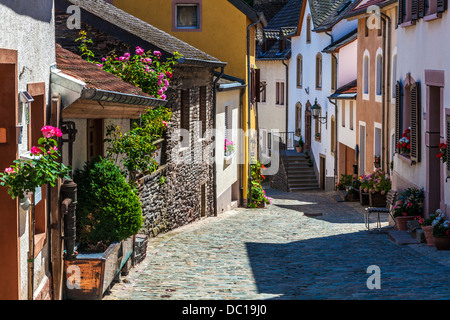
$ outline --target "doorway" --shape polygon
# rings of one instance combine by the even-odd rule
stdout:
[[[311,125],[312,127],[311,118],[311,109],[310,111],[311,105],[309,101],[308,101],[305,106],[305,138],[304,142],[305,150],[310,150],[311,148]]]
[[[326,157],[322,155],[320,155],[319,172],[319,188],[325,190],[326,184]]]

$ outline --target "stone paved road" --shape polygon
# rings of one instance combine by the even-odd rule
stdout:
[[[318,192],[296,193],[283,193],[269,189],[268,194],[275,200],[268,208],[255,210],[239,209],[194,223],[150,240],[146,260],[134,268],[122,283],[116,284],[104,300],[183,299],[199,300],[204,299],[421,299],[450,299],[450,252],[438,251],[423,244],[417,245],[400,246],[389,240],[386,234],[369,234],[364,230],[363,207],[358,203],[336,203],[330,193]],[[365,284],[369,276],[366,272],[369,265],[378,265],[381,271],[381,290],[369,290]],[[321,216],[308,216],[303,214],[321,213]]]

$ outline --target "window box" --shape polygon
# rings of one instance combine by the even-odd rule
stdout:
[[[410,156],[411,155],[403,154],[397,154],[399,159],[411,165],[417,164],[415,163],[416,162],[412,160]]]

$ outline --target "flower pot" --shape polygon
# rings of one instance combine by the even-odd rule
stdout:
[[[110,288],[112,282],[117,275],[131,264],[131,256],[133,251],[134,241],[134,236],[125,240],[111,244],[105,252],[95,253],[80,253],[74,258],[64,260],[64,293],[64,298],[68,300],[101,300],[106,290]]]
[[[450,237],[435,237],[435,246],[437,250],[450,250]]]
[[[424,232],[424,235],[428,246],[435,246],[435,239],[433,235],[433,226],[429,225],[431,226],[423,226],[421,227]]]
[[[302,152],[302,147],[296,147],[297,152],[300,153]]]
[[[360,200],[360,194],[358,192],[354,191],[352,192],[347,192],[347,195],[345,196],[345,200],[351,202],[356,202]]]
[[[373,207],[386,207],[386,194],[383,195],[379,192],[375,193],[369,193],[369,205]]]
[[[369,205],[369,193],[365,193],[360,190],[360,198],[359,196],[360,204],[363,205]]]
[[[407,222],[411,220],[413,220],[416,218],[413,216],[398,216],[397,218],[396,216],[397,229],[403,231],[407,231]]]

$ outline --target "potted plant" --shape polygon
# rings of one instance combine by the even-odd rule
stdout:
[[[301,130],[299,127],[297,130],[296,128],[295,134],[296,136],[301,137]]]
[[[304,142],[301,135],[300,137],[296,144],[296,149],[298,153],[301,153],[304,145]]]
[[[410,146],[411,148],[410,139],[410,135],[411,129],[409,126],[409,128],[405,130],[406,131],[402,134],[402,138],[400,138],[398,143],[397,145],[398,150],[399,148],[399,153],[405,155],[409,157],[410,153]]]
[[[350,202],[359,201],[360,191],[359,193],[360,186],[360,182],[358,181],[352,181],[351,185],[347,186],[346,187],[346,191],[347,193],[345,197],[345,200]]]
[[[133,251],[134,235],[138,233],[143,224],[141,204],[135,187],[127,182],[120,169],[110,160],[98,158],[85,164],[82,170],[76,170],[73,180],[77,183],[78,193],[78,198],[76,224],[78,249],[78,255],[70,259],[65,259],[65,274],[68,281],[70,277],[69,268],[78,267],[84,280],[77,288],[66,286],[65,294],[67,299],[101,299],[104,293],[110,286],[113,280],[129,260]]]
[[[416,188],[408,188],[399,194],[398,199],[393,209],[393,217],[396,219],[398,231],[399,230],[407,231],[407,221],[417,219],[417,216],[422,216],[423,205],[424,201],[424,190]]]
[[[447,141],[444,143],[440,143],[439,146],[439,153],[437,155],[438,159],[439,157],[443,163],[446,163],[447,159]]]
[[[386,195],[391,188],[391,182],[389,176],[379,169],[371,174],[361,177],[361,186],[362,192],[368,194],[369,200],[369,205],[373,207],[386,207]]]
[[[371,187],[371,180],[370,175],[361,175],[359,178],[360,187],[359,192],[360,192],[359,196],[360,204],[363,205],[369,205],[369,191]]]
[[[445,215],[438,210],[435,218],[432,223],[433,229],[433,235],[435,239],[435,246],[437,250],[450,250],[450,221],[445,219]]]
[[[435,219],[438,214],[440,214],[440,210],[436,211],[436,214],[430,214],[429,218],[424,218],[420,216],[417,216],[416,219],[419,223],[419,225],[423,231],[425,236],[426,241],[428,246],[435,246],[435,240],[433,234],[433,228],[432,223]]]
[[[375,156],[374,163],[375,168],[380,168],[381,162],[381,156]]]

